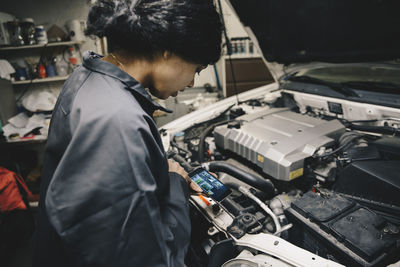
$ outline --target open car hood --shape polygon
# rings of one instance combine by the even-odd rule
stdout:
[[[400,58],[400,38],[395,38],[400,35],[400,17],[397,12],[400,8],[400,1],[392,0],[360,0],[344,1],[328,0],[324,1],[316,0],[295,1],[279,0],[228,0],[254,42],[258,45],[261,52],[276,80],[284,73],[282,65],[290,65],[296,63],[297,66],[313,62],[338,63],[353,63],[394,60]]]

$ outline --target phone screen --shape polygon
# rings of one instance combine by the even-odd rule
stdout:
[[[219,202],[225,198],[225,197],[231,193],[231,190],[222,183],[211,174],[203,168],[199,168],[189,174],[190,177],[192,181],[196,183],[203,191],[206,195]]]

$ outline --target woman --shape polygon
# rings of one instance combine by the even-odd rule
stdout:
[[[89,11],[87,33],[107,38],[112,52],[106,58],[91,52],[85,54],[83,65],[76,70],[65,83],[54,110],[45,155],[38,225],[34,240],[34,267],[53,266],[182,266],[190,237],[190,223],[188,211],[189,179],[186,173],[178,164],[167,161],[160,137],[152,116],[156,109],[168,111],[153,101],[146,88],[156,97],[163,99],[176,95],[186,87],[193,86],[195,73],[199,72],[207,65],[216,62],[220,56],[221,28],[220,18],[211,0],[144,0],[140,1],[118,0],[100,0]]]

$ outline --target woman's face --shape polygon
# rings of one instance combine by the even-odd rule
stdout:
[[[175,55],[169,53],[167,54],[164,53],[164,56],[154,62],[153,67],[152,76],[150,80],[149,89],[152,94],[157,97],[161,99],[166,99],[170,96],[176,97],[179,91],[183,91],[187,87],[193,87],[194,83],[194,78],[195,74],[199,72],[206,67],[196,64],[190,63]]]

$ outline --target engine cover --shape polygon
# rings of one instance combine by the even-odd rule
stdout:
[[[273,108],[256,113],[242,116],[236,119],[242,121],[240,128],[231,128],[227,125],[216,127],[214,133],[216,145],[222,148],[233,152],[260,166],[265,173],[279,180],[288,181],[292,180],[303,175],[304,169],[304,160],[314,154],[317,149],[334,141],[333,139],[345,131],[345,127],[337,120],[328,121],[296,113],[284,108]]]

